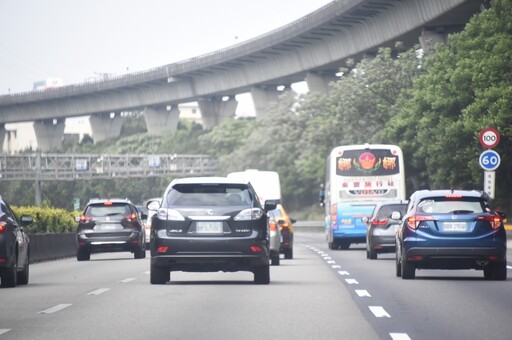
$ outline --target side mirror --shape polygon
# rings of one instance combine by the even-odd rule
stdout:
[[[291,223],[293,224],[297,222],[297,220],[292,218],[290,218]]]
[[[401,220],[402,216],[402,214],[398,211],[393,211],[390,216],[391,219],[396,220]]]
[[[153,201],[147,204],[147,206],[148,210],[153,211],[157,211],[160,207],[160,203],[157,201]]]
[[[264,204],[264,210],[266,211],[275,210],[277,206],[278,202],[279,201],[273,200],[266,200]]]
[[[363,223],[368,224],[370,223],[370,217],[366,216],[364,217],[362,217],[362,219]]]
[[[140,213],[140,219],[144,219],[143,220],[147,219],[147,215],[148,217],[147,213],[146,213],[142,211]]]
[[[80,220],[80,216],[75,216],[75,222],[79,222]]]
[[[33,223],[33,219],[32,216],[26,215],[24,215],[20,217],[20,221],[23,226],[27,226]]]

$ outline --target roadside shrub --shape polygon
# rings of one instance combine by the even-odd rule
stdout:
[[[81,212],[74,211],[73,213],[66,210],[57,208],[35,207],[32,206],[24,207],[11,206],[14,212],[19,217],[22,215],[28,215],[35,219],[33,223],[25,228],[25,231],[30,234],[41,233],[58,233],[75,232],[77,224],[75,220],[75,216],[79,216]]]

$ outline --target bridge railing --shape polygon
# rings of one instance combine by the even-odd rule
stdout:
[[[22,155],[0,155],[0,180],[74,180],[126,178],[161,177],[173,176],[177,177],[192,176],[210,176],[218,174],[219,169],[217,160],[213,157],[208,155],[180,155],[176,154],[138,155],[122,154],[124,155],[104,154],[44,154],[38,153]]]

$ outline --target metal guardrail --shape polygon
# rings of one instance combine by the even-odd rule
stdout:
[[[207,155],[172,155],[168,154],[152,155],[76,154],[44,154],[39,153],[23,155],[0,155],[0,180],[76,180],[124,178],[162,177],[173,176],[178,177],[191,176],[209,176],[218,174],[218,162],[214,157]]]

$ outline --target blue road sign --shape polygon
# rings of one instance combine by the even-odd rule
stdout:
[[[497,169],[499,167],[501,160],[499,155],[496,151],[492,150],[487,150],[483,152],[482,152],[479,158],[479,163],[482,168],[487,171],[493,171]]]

